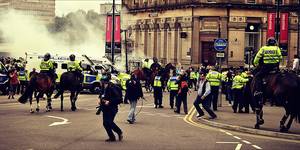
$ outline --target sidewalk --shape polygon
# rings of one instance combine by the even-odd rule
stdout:
[[[2,96],[1,94],[0,99],[0,104],[16,103],[18,103],[18,101],[17,101],[20,96],[21,95],[16,95],[15,94],[14,99],[8,99],[8,96]]]
[[[225,129],[232,130],[254,134],[276,137],[292,139],[296,139],[300,140],[300,124],[298,123],[294,120],[290,129],[288,133],[283,133],[279,132],[280,128],[279,127],[281,118],[283,117],[284,113],[285,113],[284,108],[280,107],[272,107],[268,105],[268,104],[264,106],[263,110],[264,110],[264,117],[265,124],[261,125],[259,130],[253,128],[256,122],[256,118],[255,114],[252,113],[251,108],[249,114],[245,113],[233,113],[232,107],[228,105],[228,101],[223,101],[223,106],[218,108],[218,111],[214,112],[217,114],[218,118],[214,120],[210,120],[206,117],[203,117],[205,118],[199,120],[200,122],[205,124],[211,126],[217,127]]]

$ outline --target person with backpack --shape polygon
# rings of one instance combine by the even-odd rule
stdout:
[[[210,96],[211,92],[211,88],[210,84],[206,79],[206,73],[201,71],[200,76],[198,83],[198,88],[197,97],[193,104],[195,107],[198,113],[197,118],[200,118],[205,115],[204,114],[203,110],[199,107],[200,103],[202,103],[203,108],[207,111],[210,116],[210,119],[215,119],[217,117],[215,113],[211,110],[211,100]]]
[[[122,92],[121,88],[114,84],[110,82],[111,77],[110,74],[106,74],[101,77],[101,81],[102,89],[100,93],[99,98],[98,104],[100,105],[100,108],[103,113],[103,125],[109,137],[106,141],[107,142],[115,142],[116,138],[113,132],[113,131],[117,133],[120,142],[123,138],[123,133],[121,129],[114,123],[115,116],[117,115],[118,110],[118,106],[122,101]]]
[[[135,112],[138,98],[143,98],[143,96],[142,87],[139,81],[133,72],[130,79],[126,81],[126,93],[128,97],[128,99],[130,103],[130,110],[129,112],[127,121],[131,124],[133,124],[134,123],[136,119],[135,118]]]
[[[185,74],[181,75],[180,78],[179,83],[179,87],[178,96],[176,104],[176,110],[174,110],[174,112],[180,114],[181,103],[183,103],[183,106],[185,114],[188,114],[187,99],[187,93],[189,92],[188,81],[188,77],[186,72]]]

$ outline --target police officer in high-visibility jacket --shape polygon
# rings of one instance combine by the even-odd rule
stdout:
[[[259,67],[259,71],[255,74],[254,80],[255,86],[254,98],[259,102],[259,105],[262,105],[263,99],[262,87],[263,85],[262,81],[264,77],[274,70],[278,70],[280,61],[282,58],[281,50],[280,49],[277,45],[277,41],[272,37],[267,40],[267,46],[263,46],[258,52],[255,57],[254,62],[253,61],[254,65],[255,66]]]
[[[19,87],[17,92],[19,95],[19,91],[22,95],[25,90],[27,83],[27,72],[26,72],[24,67],[22,67],[19,69],[18,76],[20,82]]]
[[[217,71],[216,71],[215,67],[211,67],[211,69],[207,75],[206,79],[208,80],[211,86],[211,95],[213,107],[214,112],[215,111],[217,111],[217,107],[219,91],[219,87],[221,83],[222,78],[222,74]]]
[[[237,112],[237,108],[238,106],[238,111],[239,113],[243,113],[243,110],[242,110],[244,106],[243,97],[243,91],[244,83],[248,82],[248,79],[242,77],[241,74],[241,70],[237,70],[236,73],[235,77],[233,79],[233,83],[232,87],[233,93],[233,97],[234,103],[232,107],[235,114]]]
[[[47,74],[51,79],[53,83],[55,80],[55,70],[53,61],[50,60],[51,56],[50,53],[46,53],[44,56],[44,58],[40,64],[40,73],[42,73]]]
[[[73,54],[72,53],[69,57],[70,60],[67,64],[67,68],[68,72],[72,72],[73,73],[80,79],[81,83],[83,82],[83,77],[84,79],[82,72],[83,69],[81,67],[80,62],[75,60],[75,55]]]
[[[167,87],[170,92],[170,106],[172,110],[174,107],[174,100],[176,97],[176,101],[177,101],[178,85],[179,87],[178,83],[179,79],[178,81],[178,77],[175,70],[174,72],[173,70],[173,76],[171,77],[170,78],[167,83]]]
[[[162,85],[163,81],[161,76],[161,72],[160,70],[156,76],[155,76],[153,85],[154,93],[154,100],[155,108],[163,108],[162,104],[163,94],[163,83]]]
[[[189,72],[189,88],[190,88],[194,87],[196,90],[196,86],[197,78],[196,80],[197,76],[196,78],[196,72],[195,74],[194,68],[190,67]]]

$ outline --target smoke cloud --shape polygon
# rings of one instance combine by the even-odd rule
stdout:
[[[34,18],[15,11],[11,10],[0,16],[0,32],[2,44],[6,45],[5,48],[0,48],[0,52],[9,52],[11,56],[18,57],[24,57],[26,52],[34,52],[39,54],[43,54],[49,52],[53,55],[60,55],[67,56],[72,53],[77,55],[84,54],[99,58],[105,55],[104,37],[105,21],[104,17],[92,11],[87,12],[80,10],[76,12],[69,13],[68,15],[61,17],[56,17],[54,23],[49,25],[44,24]]]

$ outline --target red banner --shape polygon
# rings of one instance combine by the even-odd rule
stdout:
[[[280,44],[287,44],[288,42],[288,27],[289,17],[289,13],[281,13],[280,16]]]
[[[115,32],[114,30],[115,34],[114,32],[115,37],[115,41],[116,43],[120,43],[121,41],[121,29],[120,16],[115,16]],[[107,16],[106,23],[106,41],[107,43],[111,42],[112,25],[112,16]]]
[[[107,43],[111,42],[111,38],[112,26],[112,16],[107,16],[106,23],[106,42],[109,42]]]
[[[116,43],[120,43],[121,41],[121,27],[120,16],[118,15],[119,16],[115,16],[115,41]]]
[[[267,16],[268,22],[267,20],[268,25],[267,34],[267,39],[270,37],[275,37],[275,26],[276,22],[275,21],[276,13],[268,13]]]

